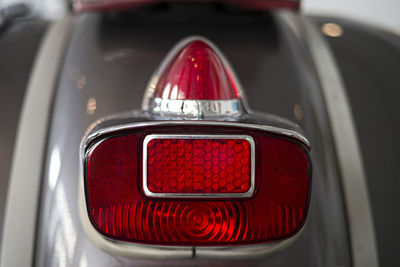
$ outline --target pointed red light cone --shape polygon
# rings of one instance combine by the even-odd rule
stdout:
[[[166,99],[191,100],[223,100],[236,99],[240,96],[238,90],[231,72],[212,48],[204,42],[199,40],[194,40],[181,49],[162,72],[154,90],[154,97]]]

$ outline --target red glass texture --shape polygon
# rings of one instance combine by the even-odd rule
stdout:
[[[108,138],[92,148],[86,166],[87,177],[86,184],[86,197],[90,219],[94,227],[101,233],[110,238],[129,242],[161,245],[206,246],[223,246],[262,243],[286,238],[297,232],[303,225],[308,207],[309,185],[309,166],[308,157],[303,147],[289,140],[277,138],[260,131],[246,129],[241,132],[253,137],[256,145],[256,188],[253,197],[238,199],[163,199],[146,197],[142,191],[141,156],[143,135],[152,134],[151,129],[147,128],[140,133]],[[186,127],[181,127],[178,129],[173,127],[160,130],[178,134],[191,131],[214,134],[240,134],[236,128]]]
[[[251,148],[249,142],[243,139],[153,139],[148,143],[147,154],[147,185],[149,190],[154,193],[244,193],[250,190],[251,182]]]
[[[202,41],[193,41],[183,48],[171,61],[163,71],[155,87],[154,96],[160,98],[186,100],[225,100],[238,98],[238,92],[232,78],[227,71],[224,65],[212,48]]]

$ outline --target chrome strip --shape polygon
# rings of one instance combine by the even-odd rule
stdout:
[[[18,131],[12,165],[8,192],[1,250],[0,266],[4,267],[13,266],[31,266],[33,262],[37,213],[42,172],[42,167],[47,139],[47,133],[54,88],[58,77],[57,75],[69,37],[73,27],[73,19],[65,18],[51,26],[42,42],[29,82],[18,127]]]
[[[255,145],[254,141],[252,137],[247,135],[193,135],[171,134],[152,134],[146,136],[143,142],[143,189],[146,196],[154,197],[173,198],[242,198],[251,197],[254,191],[255,187]],[[250,144],[251,152],[251,185],[248,191],[244,193],[204,193],[200,194],[192,193],[155,193],[149,190],[147,184],[147,146],[150,141],[155,139],[239,139],[246,140]]]
[[[139,122],[120,125],[104,128],[91,132],[96,126],[103,121],[99,120],[98,122],[93,124],[87,131],[88,135],[84,137],[82,141],[85,146],[95,139],[102,135],[111,133],[117,131],[125,130],[138,127],[159,126],[168,126],[179,125],[190,126],[188,125],[197,126],[220,126],[244,128],[250,129],[261,130],[280,135],[286,136],[297,140],[306,146],[309,151],[311,148],[309,141],[301,134],[295,131],[276,127],[272,126],[240,122],[220,121],[184,121],[186,120],[178,121],[155,121]]]
[[[183,115],[197,117],[229,116],[239,116],[245,112],[241,99],[227,100],[174,100],[176,99],[151,98],[149,101],[149,112],[154,113],[158,113],[164,115]]]
[[[350,104],[347,98],[346,91],[333,55],[328,45],[314,24],[306,18],[300,19],[296,18],[295,15],[291,15],[294,20],[303,24],[305,29],[306,42],[313,58],[320,81],[322,90],[325,100],[333,134],[339,167],[341,172],[344,197],[346,205],[348,222],[349,223],[353,265],[356,267],[379,266],[373,218],[369,200],[368,189],[356,130],[353,118]]]

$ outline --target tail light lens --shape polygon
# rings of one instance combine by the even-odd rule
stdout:
[[[85,171],[86,203],[91,222],[98,231],[109,238],[131,242],[162,245],[206,246],[224,246],[260,243],[286,238],[296,233],[304,223],[308,206],[310,175],[309,157],[305,146],[295,140],[261,130],[230,127],[192,126],[157,126],[142,128],[135,128],[128,132],[118,132],[92,141],[86,152]]]
[[[160,78],[155,86],[154,97],[166,99],[193,100],[222,100],[235,99],[239,97],[239,93],[229,71],[215,51],[207,44],[199,39],[189,43],[177,53],[160,75]]]

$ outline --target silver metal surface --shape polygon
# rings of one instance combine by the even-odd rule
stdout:
[[[239,116],[245,112],[243,104],[241,99],[227,100],[174,100],[176,99],[151,98],[149,101],[149,110],[153,113],[158,113],[164,115],[182,115],[202,118],[206,117],[229,116]]]
[[[255,187],[255,145],[254,140],[251,136],[245,135],[198,135],[156,134],[152,134],[146,136],[143,142],[143,188],[145,195],[152,197],[175,198],[242,198],[251,197],[254,191]],[[251,152],[250,156],[251,168],[251,175],[250,177],[251,181],[249,190],[243,193],[156,193],[149,190],[147,183],[147,146],[150,141],[156,139],[195,139],[199,140],[204,139],[211,139],[215,140],[222,139],[228,139],[230,140],[235,139],[246,140],[250,145]]]
[[[42,173],[44,150],[47,140],[48,121],[50,117],[51,104],[53,99],[53,93],[59,68],[73,24],[71,18],[66,18],[52,25],[48,31],[43,41],[30,78],[19,124],[8,192],[0,260],[0,266],[4,267],[13,266],[31,266],[33,262],[36,224],[37,220],[37,211]]]
[[[305,31],[305,40],[315,64],[317,72],[319,76],[322,90],[327,108],[329,118],[332,126],[332,130],[337,156],[342,178],[342,182],[348,221],[353,263],[355,267],[375,266],[379,266],[374,225],[363,163],[356,130],[350,105],[347,97],[345,88],[331,51],[328,45],[321,35],[315,25],[306,18],[299,19],[293,18],[304,25]]]
[[[177,126],[181,125],[190,126],[207,126],[234,127],[239,128],[260,130],[280,135],[289,137],[295,139],[303,144],[310,150],[311,148],[309,141],[300,133],[296,131],[277,127],[273,126],[250,123],[240,122],[220,121],[183,121],[185,120],[177,121],[172,121],[167,120],[161,121],[157,121],[135,122],[108,127],[102,128],[101,124],[107,121],[106,119],[100,119],[94,123],[90,126],[82,140],[81,152],[84,152],[84,148],[92,141],[97,138],[103,135],[118,131],[126,130],[135,128],[140,127],[163,126]],[[83,156],[82,159],[84,158],[84,154],[80,154]]]
[[[189,36],[176,44],[167,55],[151,78],[146,88],[142,103],[142,109],[149,112],[154,113],[168,114],[169,113],[195,117],[220,116],[229,115],[233,116],[242,114],[246,111],[247,103],[242,87],[231,65],[222,52],[207,38],[200,36]],[[175,57],[188,43],[199,40],[205,43],[212,48],[222,62],[226,69],[230,72],[230,76],[237,88],[239,96],[237,99],[225,100],[178,100],[172,99],[154,98],[154,91],[162,73],[174,57]]]

